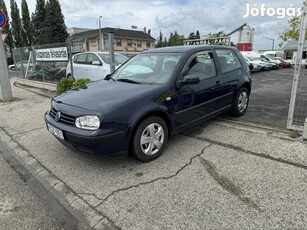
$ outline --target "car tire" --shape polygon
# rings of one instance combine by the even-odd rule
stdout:
[[[159,157],[162,153],[167,143],[168,139],[168,128],[165,122],[162,118],[155,116],[147,118],[140,123],[136,130],[135,134],[133,138],[132,149],[134,156],[138,159],[143,162],[148,162],[153,160]]]
[[[238,117],[244,115],[248,107],[249,101],[249,91],[244,87],[240,89],[236,96],[231,113],[234,116]]]
[[[15,67],[11,67],[11,69],[10,67],[11,71],[15,71]]]

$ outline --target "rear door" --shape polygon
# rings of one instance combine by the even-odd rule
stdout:
[[[231,105],[235,96],[234,94],[238,88],[239,87],[240,79],[241,79],[243,74],[243,70],[242,65],[247,63],[241,63],[235,52],[231,49],[225,48],[217,48],[219,49],[214,49],[217,57],[218,63],[219,73],[221,81],[221,83],[223,86],[223,93],[225,97],[224,98],[223,103],[222,101],[223,106]]]

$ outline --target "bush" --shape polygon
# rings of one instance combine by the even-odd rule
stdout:
[[[89,79],[79,79],[75,81],[71,79],[65,77],[60,80],[60,81],[57,85],[56,89],[58,93],[62,93],[70,89],[78,87],[82,85],[84,85],[89,83],[92,81]]]
[[[57,85],[56,89],[58,93],[62,93],[72,88],[74,81],[70,79],[65,77],[64,79],[63,77]]]
[[[87,78],[82,78],[84,79],[79,79],[75,81],[74,81],[72,86],[73,88],[88,84],[92,81],[91,80]]]

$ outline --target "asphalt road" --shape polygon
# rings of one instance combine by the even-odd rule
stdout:
[[[252,75],[254,83],[249,109],[246,115],[238,119],[243,124],[215,119],[177,136],[171,138],[163,155],[155,161],[145,164],[139,162],[132,158],[124,159],[104,159],[98,156],[79,153],[68,149],[57,141],[55,137],[46,130],[43,118],[44,113],[49,107],[50,99],[13,86],[14,101],[9,103],[0,103],[0,142],[11,148],[14,155],[27,167],[42,181],[50,182],[48,189],[52,194],[60,194],[59,200],[86,219],[90,226],[97,229],[305,229],[307,220],[306,173],[307,165],[306,144],[285,130],[277,131],[273,129],[254,126],[250,122],[282,127],[286,123],[287,113],[286,109],[290,95],[293,69],[264,72]]]
[[[291,92],[294,73],[293,67],[288,69],[284,69],[268,71],[264,71],[252,74],[252,81],[253,83],[250,98],[249,108],[244,116],[239,118],[235,118],[228,116],[225,118],[241,121],[246,121],[255,123],[265,125],[282,128],[286,128]]]

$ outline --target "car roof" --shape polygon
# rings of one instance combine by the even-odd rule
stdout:
[[[209,45],[188,45],[184,46],[175,46],[159,48],[151,49],[143,53],[181,53],[193,52],[201,51],[205,48],[213,49],[222,48],[233,49],[237,49],[234,47],[229,46]]]
[[[99,52],[95,51],[93,52],[83,52],[75,54],[75,55],[86,54],[109,54],[109,52],[97,51]],[[114,54],[118,55],[122,55],[123,54],[117,53]]]

